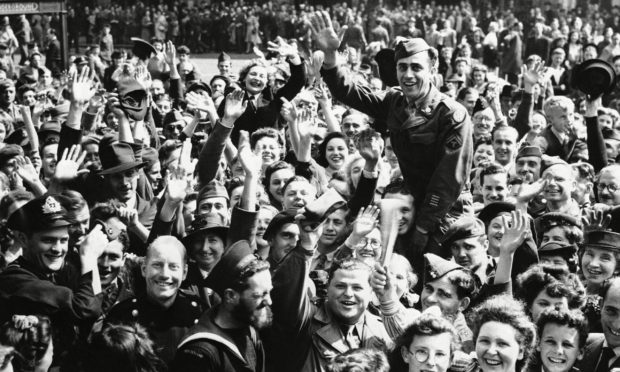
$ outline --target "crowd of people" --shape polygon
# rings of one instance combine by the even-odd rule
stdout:
[[[512,4],[500,11],[486,4],[426,5],[415,2],[408,8],[340,4],[331,6],[197,6],[215,18],[202,17],[186,5],[168,6],[69,10],[90,44],[85,55],[74,55],[66,72],[53,17],[0,19],[0,371],[156,372],[163,371],[354,371],[599,372],[620,370],[620,185],[620,77],[593,95],[580,91],[586,65],[607,66],[610,79],[620,72],[620,8],[559,1],[517,15]],[[192,62],[193,52],[218,50],[218,74],[209,77]],[[237,72],[225,50],[233,46],[256,56]],[[23,33],[35,18],[42,30]],[[131,50],[114,48],[131,36]]]

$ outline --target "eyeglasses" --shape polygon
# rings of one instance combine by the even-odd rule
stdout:
[[[363,247],[370,245],[371,248],[376,249],[380,248],[381,246],[381,242],[377,240],[373,239],[362,238],[358,246]]]
[[[417,362],[421,363],[425,363],[430,359],[431,353],[426,349],[419,349],[412,351],[407,349],[408,354],[412,355]],[[437,362],[444,362],[449,360],[450,356],[447,354],[441,354],[433,353],[434,359]]]
[[[608,189],[610,193],[612,193],[616,192],[620,188],[618,185],[612,184],[599,184],[597,185],[597,189],[600,193],[601,192],[606,189]]]

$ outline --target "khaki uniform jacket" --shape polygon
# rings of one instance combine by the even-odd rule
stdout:
[[[267,362],[277,371],[299,371],[306,372],[324,371],[328,362],[337,355],[349,350],[339,324],[332,318],[325,305],[317,308],[311,301],[310,289],[311,281],[308,276],[313,251],[304,249],[298,246],[288,256],[273,275],[274,288],[272,292],[274,320],[270,337],[266,344],[267,357],[275,359]],[[380,318],[366,311],[356,326],[360,342],[360,347],[387,350],[392,346],[392,342]]]
[[[411,106],[400,88],[391,88],[384,94],[379,95],[371,92],[369,88],[355,84],[346,71],[342,68],[322,69],[322,75],[334,98],[374,118],[387,126],[394,151],[397,156],[403,176],[415,198],[416,216],[416,225],[430,232],[435,232],[440,222],[450,210],[463,190],[468,189],[473,155],[473,126],[465,108],[454,100],[441,93],[432,85],[427,95]]]

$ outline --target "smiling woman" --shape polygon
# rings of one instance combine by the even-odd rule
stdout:
[[[493,297],[483,303],[472,312],[472,321],[475,343],[475,349],[479,365],[479,372],[514,372],[521,371],[531,352],[536,341],[536,328],[524,311],[523,304],[507,295]]]

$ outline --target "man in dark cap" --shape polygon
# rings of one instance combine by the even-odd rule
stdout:
[[[158,354],[166,363],[170,363],[174,357],[177,346],[192,325],[197,324],[202,310],[199,298],[192,295],[187,295],[178,290],[187,274],[187,257],[185,248],[179,240],[171,236],[160,236],[149,245],[141,269],[145,282],[145,291],[114,306],[106,318],[106,323],[114,323],[121,322],[126,323],[137,322],[147,329],[158,350]]]
[[[247,241],[239,241],[228,248],[218,263],[207,278],[207,284],[222,298],[222,303],[203,314],[197,323],[189,332],[180,344],[170,370],[174,372],[187,372],[212,370],[226,372],[247,371],[265,372],[265,354],[262,342],[257,332],[271,324],[272,317],[271,308],[272,303],[270,295],[272,288],[272,282],[268,263],[253,256],[253,250]]]
[[[542,152],[538,146],[523,146],[518,152],[515,161],[515,173],[527,183],[531,183],[536,181],[540,178],[540,174],[542,158]]]
[[[483,283],[486,282],[487,277],[493,274],[495,268],[495,264],[487,254],[488,242],[484,223],[479,219],[474,217],[464,216],[459,219],[452,224],[445,234],[441,245],[450,249],[454,261],[461,266],[470,270],[477,275]]]
[[[230,198],[226,189],[219,181],[213,180],[204,186],[199,192],[197,199],[197,205],[195,214],[197,218],[202,215],[209,213],[218,213],[224,218],[227,225],[230,221]]]
[[[85,321],[93,321],[101,314],[101,285],[97,264],[97,260],[108,241],[100,226],[95,228],[82,240],[79,249],[79,268],[68,264],[66,257],[68,250],[70,222],[67,217],[67,211],[63,208],[58,195],[46,195],[30,201],[14,212],[8,220],[8,225],[15,233],[15,237],[23,248],[23,255],[6,268],[0,275],[0,320],[3,324],[15,314],[33,314],[49,316],[54,324],[54,330],[58,332],[54,339],[55,359],[60,363],[63,354],[69,350],[77,339],[75,327]]]
[[[473,140],[471,124],[466,109],[441,93],[431,83],[436,68],[437,52],[422,39],[408,39],[398,44],[395,51],[395,62],[400,89],[390,89],[385,96],[374,95],[367,88],[351,83],[347,78],[345,70],[337,67],[336,58],[340,41],[331,25],[331,19],[325,11],[314,15],[312,23],[317,35],[317,43],[325,55],[322,72],[323,77],[334,98],[373,117],[384,118],[390,133],[392,146],[398,158],[402,173],[414,197],[417,214],[409,258],[414,262],[420,260],[422,252],[439,251],[438,239],[448,227],[449,221],[464,213],[473,213],[470,208],[472,201],[468,183],[473,154]]]
[[[173,109],[164,116],[163,125],[163,129],[162,133],[167,140],[177,140],[182,132],[186,125],[186,122],[180,110]]]

